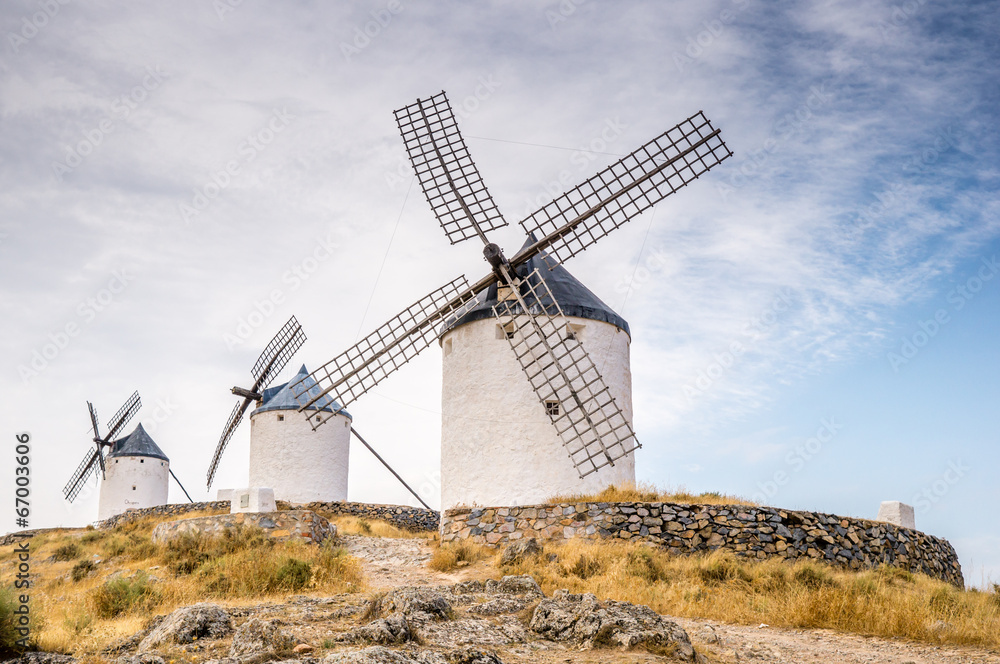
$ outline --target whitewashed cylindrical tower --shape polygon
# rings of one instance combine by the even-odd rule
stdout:
[[[458,506],[499,506],[541,503],[554,496],[598,492],[610,485],[623,486],[635,483],[634,453],[581,479],[537,395],[533,390],[491,309],[498,302],[495,284],[480,296],[480,303],[461,318],[446,325],[442,335],[443,367],[441,476],[442,510]],[[629,357],[629,324],[561,266],[549,271],[541,254],[517,269],[523,277],[538,267],[569,322],[568,334],[573,334],[587,350],[628,422],[632,423],[631,377]]]
[[[139,509],[166,504],[168,500],[169,476],[169,460],[140,424],[130,435],[114,442],[111,451],[105,460],[106,471],[100,487],[98,519],[103,520],[131,509]]]
[[[347,501],[350,439],[352,417],[328,396],[309,410],[300,413],[294,390],[290,387],[303,379],[313,396],[318,395],[319,389],[304,365],[289,383],[264,390],[262,404],[251,413],[250,467],[249,478],[251,487],[273,488],[275,499],[298,503],[317,501]],[[308,418],[318,418],[320,410],[336,414],[314,431]]]

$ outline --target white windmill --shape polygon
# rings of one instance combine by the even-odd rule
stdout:
[[[268,344],[255,363],[251,372],[254,381],[252,389],[233,387],[230,392],[242,398],[235,406],[220,438],[207,472],[207,487],[211,487],[224,451],[250,405],[257,403],[251,415],[249,474],[250,488],[272,488],[275,499],[294,503],[347,501],[351,433],[422,503],[426,504],[354,429],[352,416],[330,397],[322,395],[304,364],[291,380],[275,387],[268,387],[306,341],[306,335],[293,315]],[[305,409],[300,409],[295,396],[301,391],[317,398]],[[336,423],[320,430],[314,425],[334,419]],[[305,418],[297,413],[305,410]]]
[[[142,408],[138,391],[134,393],[114,416],[104,437],[100,437],[97,413],[91,402],[87,402],[94,434],[92,441],[96,447],[87,453],[62,491],[70,503],[76,499],[96,469],[100,468],[102,481],[100,487],[98,518],[103,520],[132,509],[139,509],[167,504],[168,500],[169,478],[173,477],[190,501],[190,497],[169,466],[169,459],[140,424],[127,436],[115,438],[128,422]],[[111,450],[105,455],[104,448]]]
[[[451,243],[480,238],[491,272],[470,287],[463,275],[421,299],[358,343],[293,386],[302,411],[329,397],[345,407],[437,340],[443,324],[444,361],[442,471],[442,508],[474,503],[520,504],[561,491],[582,491],[634,476],[634,452],[639,446],[632,429],[627,329],[624,323],[579,316],[578,301],[561,302],[562,263],[731,156],[719,133],[700,111],[519,222],[530,239],[510,260],[485,234],[506,225],[469,154],[446,96],[443,92],[394,112],[409,156],[427,200]],[[589,356],[608,342],[612,359],[604,368],[607,381]],[[461,419],[510,424],[479,432]],[[487,343],[491,334],[505,339],[512,353]],[[322,413],[309,419],[314,429],[331,418]],[[567,468],[576,472],[576,481],[567,480]],[[550,458],[556,453],[569,463]]]

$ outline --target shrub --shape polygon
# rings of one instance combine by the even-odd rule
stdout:
[[[80,542],[88,544],[101,541],[107,536],[106,532],[94,530],[92,526],[88,526],[88,531],[80,538]]]
[[[52,555],[55,561],[68,561],[77,559],[81,553],[80,547],[74,542],[69,542],[56,548]]]
[[[641,578],[650,583],[669,580],[669,575],[665,569],[659,564],[653,554],[644,548],[630,551],[627,558],[626,567],[629,574]]]
[[[0,585],[0,656],[19,653],[23,648],[18,647],[17,641],[20,637],[17,631],[17,617],[14,613],[18,606],[16,594],[10,587]]]
[[[939,587],[931,593],[928,601],[931,609],[937,615],[944,617],[948,616],[957,609],[960,601],[959,596],[957,591],[949,587]]]
[[[298,591],[305,587],[309,582],[312,576],[312,566],[307,562],[293,558],[287,558],[278,569],[275,578],[276,585],[281,589],[292,591]]]
[[[833,586],[837,584],[827,569],[812,565],[807,563],[800,566],[794,571],[793,578],[796,583],[811,589],[816,589],[828,586]]]
[[[751,575],[744,569],[743,564],[730,555],[720,553],[707,556],[698,568],[698,577],[707,584],[719,584],[736,581],[746,583],[750,583],[752,579]]]
[[[91,599],[95,613],[99,617],[108,619],[131,613],[141,613],[149,611],[157,605],[161,599],[159,594],[152,586],[147,576],[140,572],[130,578],[118,578],[106,582],[92,592]]]
[[[89,574],[96,567],[93,561],[89,559],[84,559],[77,562],[74,566],[71,573],[72,580],[75,582],[79,582]]]

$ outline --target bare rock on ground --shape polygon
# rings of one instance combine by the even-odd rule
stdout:
[[[526,608],[532,600],[528,598],[520,597],[498,597],[483,603],[476,604],[468,609],[469,613],[481,616],[492,616],[516,613]]]
[[[438,590],[423,588],[402,588],[392,591],[381,599],[381,608],[390,612],[397,613],[419,620],[444,620],[453,617],[453,610],[450,602]]]
[[[360,641],[384,645],[399,644],[407,642],[413,638],[408,621],[404,615],[397,613],[384,618],[375,620],[362,627],[348,633],[345,640]]]
[[[648,607],[624,602],[607,601],[601,603],[593,594],[575,595],[560,591],[551,599],[542,599],[534,612],[528,628],[549,640],[574,642],[584,647],[592,647],[604,645],[616,645],[626,649],[638,647],[661,649],[684,661],[696,661],[696,654],[687,634],[679,625],[665,619]]]
[[[427,650],[419,650],[397,651],[380,646],[374,646],[353,652],[331,654],[321,660],[321,664],[503,664],[502,660],[493,652],[475,648],[467,648],[453,651],[443,655],[439,653]]]
[[[78,661],[71,656],[58,653],[54,653],[37,651],[28,651],[15,658],[3,660],[2,664],[70,664]]]
[[[500,560],[500,564],[504,566],[513,565],[519,563],[529,556],[540,554],[542,549],[535,538],[517,540],[517,541],[505,547],[501,554]]]
[[[277,625],[277,621],[265,621],[258,618],[251,618],[238,628],[235,633],[229,651],[229,657],[244,662],[260,662],[273,660],[283,653],[289,652],[296,644],[295,640]]]
[[[543,596],[543,592],[538,584],[531,576],[525,575],[512,575],[510,576],[505,576],[498,582],[492,579],[487,581],[485,585],[486,592],[490,594],[526,594],[538,596]]]
[[[229,613],[215,604],[202,603],[178,609],[165,617],[139,644],[138,651],[144,652],[162,645],[179,644],[188,644],[197,639],[217,639],[229,635],[233,630]]]

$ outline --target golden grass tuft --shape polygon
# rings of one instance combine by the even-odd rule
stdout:
[[[482,560],[496,556],[497,550],[467,541],[459,541],[451,543],[446,543],[437,547],[428,563],[430,569],[441,572],[449,572],[459,568],[467,566]]]
[[[431,531],[411,531],[399,528],[386,521],[349,516],[324,514],[320,510],[319,513],[337,526],[338,534],[345,535],[361,535],[373,537],[419,539],[432,539],[436,533]]]
[[[639,483],[641,484],[624,486],[620,488],[613,485],[595,494],[580,494],[558,495],[546,500],[547,504],[593,502],[658,502],[692,504],[737,505],[757,506],[758,504],[740,497],[711,492],[706,492],[699,494],[691,494],[682,487],[675,489],[660,489],[651,484]]]
[[[908,638],[935,644],[960,644],[993,647],[1000,646],[1000,600],[997,593],[960,590],[944,582],[896,568],[883,567],[855,573],[812,560],[790,562],[774,559],[759,561],[734,556],[731,552],[717,551],[707,555],[679,556],[645,544],[571,540],[545,544],[546,556],[528,558],[514,566],[505,567],[502,572],[533,575],[547,594],[564,587],[575,593],[590,592],[602,598],[648,605],[659,613],[745,624],[761,624],[799,628],[825,628],[872,636]]]

